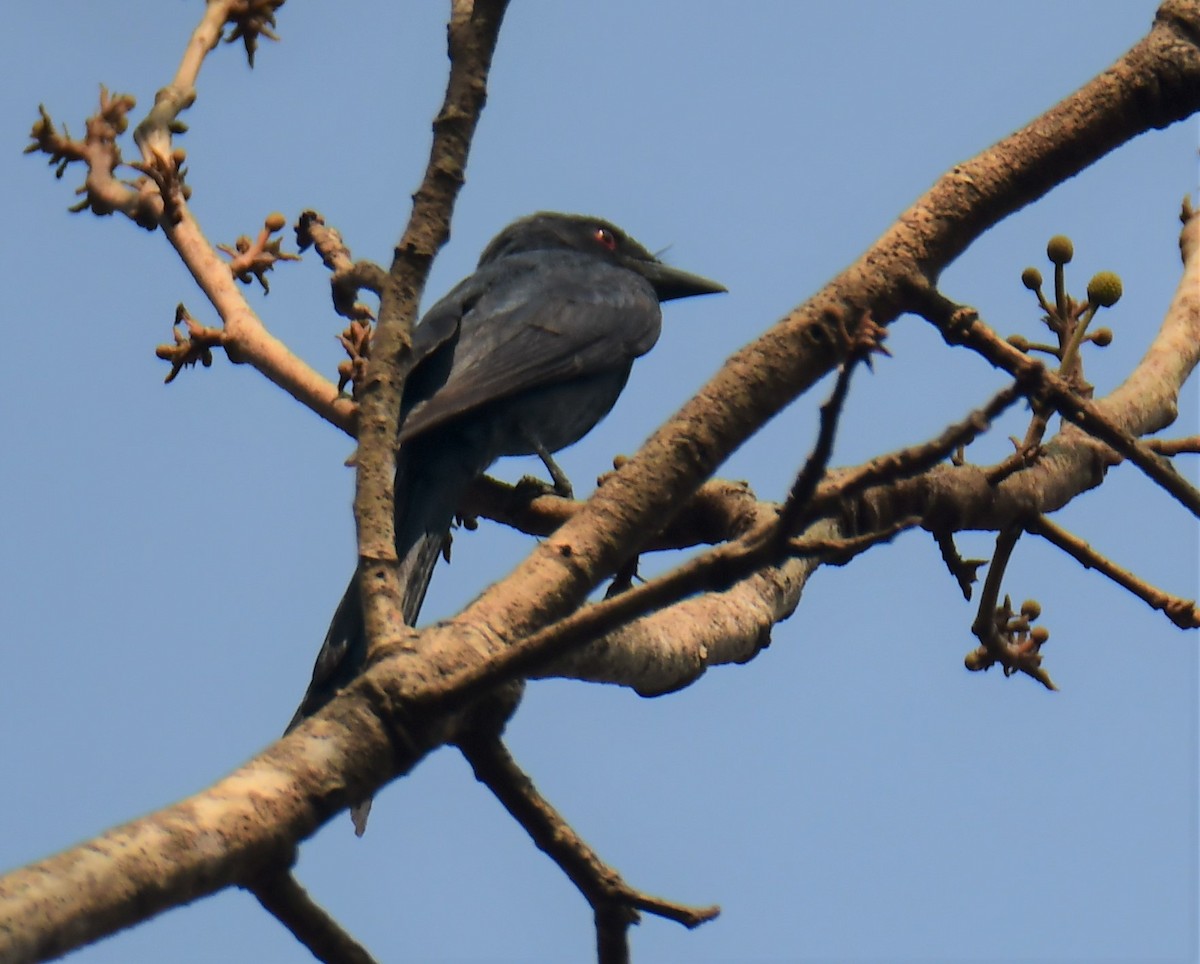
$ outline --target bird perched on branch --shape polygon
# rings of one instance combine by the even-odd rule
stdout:
[[[719,284],[663,264],[616,226],[597,218],[541,212],[509,224],[483,251],[476,270],[433,306],[413,329],[411,367],[404,389],[395,477],[396,546],[405,622],[414,625],[434,567],[445,546],[456,511],[470,485],[501,456],[539,455],[562,484],[549,454],[577,442],[609,412],[626,383],[634,360],[655,345],[660,331],[662,301],[726,290]],[[288,729],[321,708],[364,667],[367,649],[357,574],[340,602],[316,661],[310,686]]]

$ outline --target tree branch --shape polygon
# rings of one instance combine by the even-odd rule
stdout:
[[[375,964],[375,959],[336,922],[329,914],[316,904],[290,873],[270,875],[246,887],[253,893],[265,910],[274,916],[320,961],[330,964]]]
[[[657,898],[631,888],[614,869],[605,864],[537,790],[528,776],[522,771],[498,737],[473,731],[457,742],[478,780],[486,785],[527,832],[537,846],[559,866],[592,906],[596,921],[600,963],[628,960],[626,934],[629,926],[638,922],[638,911],[644,911],[694,928],[718,916],[719,908],[715,906],[697,908]]]
[[[486,99],[486,81],[507,0],[454,0],[448,34],[451,67],[444,103],[433,124],[434,136],[424,180],[413,197],[413,210],[380,293],[380,310],[364,384],[359,389],[358,451],[354,510],[357,525],[360,581],[369,652],[380,645],[395,643],[410,632],[401,615],[402,588],[396,576],[394,485],[396,440],[413,322],[433,258],[448,239],[453,206],[463,182],[471,140]]]

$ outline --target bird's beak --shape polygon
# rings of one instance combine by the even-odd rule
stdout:
[[[628,264],[631,268],[647,279],[653,287],[660,301],[665,301],[705,294],[727,292],[726,288],[717,282],[674,268],[657,261],[638,260]]]

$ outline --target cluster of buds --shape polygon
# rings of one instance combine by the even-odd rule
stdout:
[[[352,383],[352,392],[356,396],[357,386],[361,385],[365,376],[367,363],[369,358],[372,329],[370,320],[360,320],[354,319],[338,337],[348,357],[337,365],[339,378],[337,391],[342,392],[348,383]]]
[[[230,257],[229,268],[232,275],[246,285],[256,278],[266,294],[270,292],[266,275],[278,261],[299,261],[299,256],[281,251],[282,238],[272,238],[272,234],[282,230],[287,222],[281,213],[275,212],[267,216],[256,240],[243,235],[236,240],[234,248],[222,244],[216,246]]]
[[[171,363],[171,369],[165,379],[166,384],[172,382],[182,369],[199,363],[204,367],[210,367],[213,361],[212,348],[225,344],[225,335],[222,330],[201,325],[190,314],[181,302],[177,307],[172,328],[174,339],[173,344],[159,345],[156,349],[156,356]]]
[[[989,640],[966,655],[964,664],[968,670],[975,672],[986,670],[996,663],[1000,663],[1006,676],[1022,671],[1042,682],[1048,689],[1057,690],[1056,686],[1042,667],[1041,648],[1050,637],[1049,629],[1032,624],[1041,616],[1041,605],[1035,600],[1025,600],[1017,613],[1012,609],[1010,599],[1006,596],[1002,604],[994,610],[992,630]]]
[[[1111,329],[1102,327],[1090,332],[1088,328],[1098,310],[1113,306],[1122,296],[1122,284],[1118,275],[1109,271],[1098,272],[1088,283],[1086,300],[1073,299],[1066,290],[1064,267],[1074,258],[1073,242],[1064,235],[1056,235],[1047,243],[1047,256],[1054,266],[1054,300],[1050,303],[1043,291],[1042,273],[1034,267],[1025,268],[1021,276],[1022,284],[1036,295],[1039,305],[1045,313],[1042,320],[1055,336],[1057,345],[1032,343],[1022,335],[1011,336],[1007,341],[1015,347],[1025,352],[1039,351],[1056,357],[1060,361],[1059,371],[1064,377],[1079,381],[1078,350],[1085,341],[1102,348],[1112,343],[1113,336]]]

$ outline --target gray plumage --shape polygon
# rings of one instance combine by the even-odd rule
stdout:
[[[666,266],[615,226],[597,218],[541,212],[508,225],[483,251],[476,271],[437,302],[414,328],[412,362],[405,388],[396,465],[396,539],[405,621],[413,626],[454,517],[469,486],[499,457],[554,452],[579,440],[610,411],[627,380],[633,361],[655,345],[661,326],[660,301],[725,290],[719,284]],[[316,662],[311,683],[288,729],[318,710],[357,675],[366,660],[366,644],[357,578],[353,578],[337,609]]]

